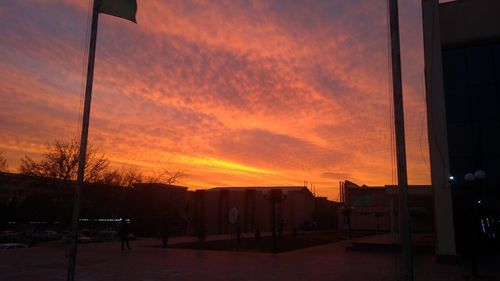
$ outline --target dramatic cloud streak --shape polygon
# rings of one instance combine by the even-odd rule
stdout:
[[[305,180],[316,183],[318,193],[333,199],[337,197],[337,182],[346,178],[368,184],[385,184],[394,182],[391,167],[390,104],[385,1],[363,0],[311,1],[139,1],[138,26],[103,14],[100,21],[91,126],[91,141],[115,163],[141,166],[147,170],[162,168],[186,170],[188,175],[183,181],[191,187],[205,187],[217,185],[300,184]],[[14,167],[21,155],[28,154],[35,156],[52,140],[77,137],[88,2],[73,0],[45,1],[40,0],[22,1],[7,0],[0,4],[0,35],[3,39],[0,49],[0,93],[3,102],[0,106],[0,146]],[[415,0],[405,2],[401,9],[405,96],[410,182],[428,183],[426,130],[422,88],[422,59],[419,3]]]

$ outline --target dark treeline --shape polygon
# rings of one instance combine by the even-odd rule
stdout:
[[[120,167],[111,167],[110,162],[103,153],[102,154],[91,145],[87,149],[85,173],[84,178],[86,182],[132,187],[136,183],[142,182],[157,183],[174,184],[185,174],[181,171],[171,172],[165,169],[158,173],[151,172],[149,176],[145,176],[143,172],[138,168],[134,166],[124,165]],[[20,173],[26,175],[52,178],[66,181],[76,180],[78,167],[79,149],[78,141],[61,141],[57,140],[48,145],[40,160],[35,160],[28,156],[22,157],[19,169]],[[2,158],[0,158],[0,172],[2,167]]]

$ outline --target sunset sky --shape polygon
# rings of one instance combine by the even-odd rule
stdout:
[[[338,181],[348,179],[360,184],[379,185],[394,183],[391,160],[390,77],[388,62],[387,8],[385,0],[257,0],[235,1],[200,0],[138,0],[137,24],[106,15],[100,16],[90,130],[90,142],[110,159],[115,166],[133,165],[151,174],[161,168],[187,171],[181,182],[193,189],[217,186],[278,185],[302,185],[304,181],[316,184],[316,194],[334,199],[338,198]],[[53,141],[75,139],[78,135],[84,61],[89,0],[2,0],[0,6],[0,150],[8,158],[10,171],[15,172],[23,155],[39,158],[46,146]],[[426,184],[430,182],[426,125],[420,0],[400,0],[400,14],[409,184]]]

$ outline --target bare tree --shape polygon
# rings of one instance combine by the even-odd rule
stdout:
[[[134,167],[128,166],[122,166],[121,168],[109,169],[103,173],[102,178],[98,181],[107,184],[116,185],[128,187],[132,187],[136,183],[138,183],[142,181],[144,177],[140,170]]]
[[[43,158],[39,161],[34,160],[27,156],[21,159],[20,170],[22,174],[46,177],[59,179],[67,181],[76,179],[78,166],[79,146],[77,142],[75,141],[64,142],[57,140],[54,143],[47,146],[47,151],[43,154]],[[110,162],[105,158],[104,154],[100,154],[90,145],[87,150],[86,161],[86,165],[84,179],[88,182],[97,182],[106,170]]]
[[[148,181],[152,183],[163,183],[168,185],[172,185],[178,182],[181,178],[185,176],[185,172],[183,171],[179,171],[171,172],[166,169],[164,169],[159,173],[154,173],[154,175],[148,178]]]
[[[8,170],[8,165],[7,161],[2,152],[0,152],[0,172],[7,172]]]

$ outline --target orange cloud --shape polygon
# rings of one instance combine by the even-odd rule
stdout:
[[[140,166],[147,170],[164,168],[186,170],[184,183],[192,187],[265,184],[269,185],[302,184],[304,180],[316,183],[318,193],[337,199],[337,182],[346,178],[368,184],[392,184],[389,81],[385,4],[381,1],[321,1],[304,3],[275,1],[198,1],[139,1],[138,26],[103,14],[100,19],[90,134],[92,142],[115,163]],[[75,137],[77,133],[87,9],[86,1],[66,0],[52,1],[32,0],[28,1],[8,1],[1,7],[0,36],[5,39],[0,47],[0,94],[2,98],[0,147],[15,165],[22,153],[35,154],[53,139]],[[418,1],[403,3],[400,11],[411,21],[402,23],[402,36],[408,154],[410,182],[429,183],[424,104],[422,92],[422,57]]]

